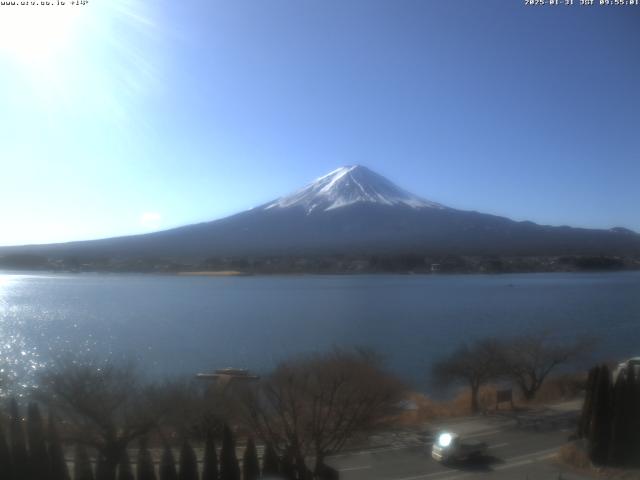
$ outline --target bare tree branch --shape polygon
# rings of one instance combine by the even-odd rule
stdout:
[[[346,443],[358,433],[373,428],[385,417],[395,411],[405,392],[404,386],[394,377],[381,368],[379,358],[368,351],[334,350],[328,353],[311,355],[281,364],[276,370],[245,397],[247,423],[257,434],[283,452],[291,452],[299,460],[312,454],[316,459],[316,469],[326,456],[340,451]]]

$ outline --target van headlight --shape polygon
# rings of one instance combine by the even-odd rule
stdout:
[[[440,434],[437,441],[439,446],[446,448],[447,447],[451,444],[452,439],[452,435],[449,433],[444,433]]]

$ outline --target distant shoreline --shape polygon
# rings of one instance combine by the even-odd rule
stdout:
[[[252,272],[230,271],[186,271],[176,272],[91,270],[75,271],[48,269],[4,269],[0,267],[0,275],[40,275],[44,274],[81,275],[85,274],[92,275],[100,274],[113,275],[157,275],[161,276],[191,278],[195,277],[216,278],[263,277],[311,277],[340,276],[344,277],[373,276],[437,277],[460,276],[499,276],[522,275],[551,274],[602,274],[606,273],[615,274],[640,272],[640,268],[633,268],[609,270],[567,270],[494,272],[478,271],[454,272],[440,272],[436,273],[424,272],[406,272],[390,271],[368,272]]]
[[[115,273],[152,273],[191,277],[196,276],[221,277],[265,275],[332,275],[385,274],[424,275],[459,274],[487,274],[627,271],[640,270],[640,255],[627,256],[607,255],[523,256],[505,256],[477,255],[473,256],[405,254],[371,255],[323,255],[305,256],[301,255],[258,257],[214,257],[204,260],[180,261],[173,259],[133,258],[129,259],[89,258],[78,259],[52,258],[34,255],[12,255],[0,257],[0,269],[63,272],[69,273],[92,272]]]
[[[223,271],[184,271],[176,272],[176,276],[212,276],[216,277],[237,276],[248,276],[252,274],[233,270],[225,270]]]

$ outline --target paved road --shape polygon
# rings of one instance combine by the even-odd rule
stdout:
[[[568,471],[552,461],[558,448],[564,444],[573,430],[577,416],[575,405],[561,405],[556,408],[546,409],[524,415],[500,415],[470,418],[426,426],[428,430],[419,441],[392,442],[389,446],[360,451],[332,457],[328,463],[341,471],[341,480],[421,480],[496,479],[549,480],[579,480],[587,478]],[[444,466],[432,460],[429,455],[433,433],[441,429],[451,429],[466,437],[484,441],[489,444],[488,456],[479,462],[454,466]]]

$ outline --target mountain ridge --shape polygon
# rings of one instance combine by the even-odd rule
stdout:
[[[0,255],[31,254],[60,259],[65,257],[127,259],[151,257],[179,261],[201,261],[206,258],[230,256],[250,257],[277,256],[406,254],[505,255],[527,256],[546,255],[640,255],[640,234],[619,227],[608,230],[547,226],[527,221],[518,222],[501,216],[454,209],[412,194],[366,167],[354,165],[338,168],[290,194],[259,206],[221,219],[145,234],[60,244],[0,247]]]

